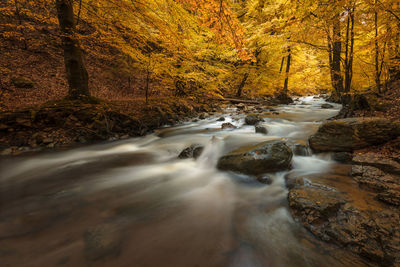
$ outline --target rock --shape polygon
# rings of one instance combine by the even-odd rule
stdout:
[[[327,109],[334,108],[334,106],[330,104],[322,104],[321,107],[323,109]]]
[[[280,94],[276,96],[276,100],[277,100],[279,104],[289,104],[293,103],[293,99],[285,93],[280,93]]]
[[[231,123],[223,123],[221,127],[221,129],[236,129],[237,127]]]
[[[179,155],[178,158],[182,159],[193,158],[198,158],[201,154],[203,152],[204,148],[203,146],[196,144],[194,144],[189,147],[184,149]]]
[[[352,161],[352,154],[347,152],[337,152],[332,155],[332,159],[340,163],[347,164],[351,163]]]
[[[87,230],[84,234],[85,250],[85,256],[90,260],[96,260],[101,259],[107,257],[115,257],[119,255],[121,248],[123,237],[121,231],[118,227],[118,225],[107,224],[103,224],[91,228]]]
[[[6,156],[7,155],[11,155],[13,153],[13,149],[11,148],[6,148],[8,149],[4,149],[1,153],[1,155]]]
[[[245,117],[245,124],[250,125],[255,125],[259,122],[263,121],[264,120],[256,115],[252,114],[251,114]]]
[[[21,126],[27,127],[28,128],[32,126],[32,124],[30,120],[29,119],[21,118],[16,118],[16,123]]]
[[[205,118],[209,115],[205,113],[202,113],[199,117],[200,121],[201,120],[207,119]]]
[[[271,113],[274,115],[279,115],[280,113],[275,111]]]
[[[268,131],[266,127],[261,125],[256,125],[255,128],[255,132],[257,133],[268,134]]]
[[[49,144],[53,142],[53,139],[49,137],[47,137],[43,139],[42,142],[44,144]]]
[[[326,122],[320,126],[317,133],[311,136],[309,140],[310,146],[313,150],[320,152],[332,151],[333,152],[351,152],[357,149],[361,149],[369,146],[381,144],[396,138],[400,135],[400,125],[384,118],[349,118],[347,119],[343,119]]]
[[[400,186],[396,189],[390,189],[388,190],[377,194],[377,198],[382,201],[388,204],[396,206],[400,206]]]
[[[289,169],[293,155],[291,150],[284,142],[278,141],[268,141],[253,146],[241,148],[221,157],[218,163],[217,167],[222,170],[227,170],[234,171],[246,174],[259,175],[264,173],[284,170]]]
[[[273,180],[269,175],[260,175],[262,176],[257,176],[257,181],[259,181],[261,183],[269,185],[272,184]]]
[[[369,189],[377,193],[377,199],[391,205],[400,205],[400,163],[390,159],[385,158],[381,155],[370,152],[371,153],[358,154],[354,157],[353,162],[352,170],[351,172],[353,179],[357,181],[360,187]]]
[[[19,76],[17,77],[13,77],[11,78],[11,82],[15,87],[19,88],[23,88],[27,89],[32,88],[35,86],[34,82],[29,79],[24,77]]]
[[[294,155],[301,156],[310,156],[310,152],[308,147],[304,145],[299,144],[295,144],[292,148]]]
[[[399,226],[400,214],[398,211],[383,208],[380,206],[357,206],[354,202],[347,199],[348,195],[340,193],[332,188],[323,188],[314,184],[296,186],[289,191],[288,200],[294,217],[298,219],[309,231],[324,241],[332,242],[361,256],[370,262],[374,262],[381,266],[397,266],[400,262],[400,224]]]
[[[220,117],[217,121],[225,121],[225,118],[224,117]]]
[[[241,110],[245,109],[246,105],[242,103],[241,103],[237,105],[236,104],[236,108],[240,110]]]
[[[296,215],[296,217],[300,217],[302,221],[308,224],[321,223],[328,220],[331,216],[335,214],[344,203],[346,203],[345,199],[337,192],[331,189],[331,190],[319,187],[306,186],[302,186],[296,187],[290,190],[288,197],[289,205],[293,210]]]

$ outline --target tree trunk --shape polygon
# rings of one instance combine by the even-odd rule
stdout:
[[[286,63],[285,79],[284,83],[283,92],[285,94],[287,94],[288,90],[289,75],[291,60],[291,49],[289,45],[288,49],[287,64]]]
[[[285,59],[285,57],[282,57],[281,66],[280,64],[280,69],[279,73],[281,73],[282,72]]]
[[[64,59],[67,78],[69,86],[68,98],[77,99],[83,96],[90,96],[88,85],[88,74],[84,63],[82,54],[79,43],[75,35],[75,28],[73,8],[73,4],[72,0],[56,0],[57,13],[62,36],[62,44],[64,51]]]
[[[241,97],[242,91],[243,88],[248,78],[249,74],[250,73],[245,73],[243,78],[238,88],[237,95],[237,97]]]
[[[346,32],[346,43],[345,64],[345,83],[344,92],[349,92],[351,88],[351,83],[353,74],[353,70],[352,65],[353,67],[354,47],[354,7],[348,9],[347,29]]]
[[[339,97],[344,90],[343,85],[343,79],[341,71],[341,46],[342,42],[341,41],[340,20],[340,14],[336,14],[336,15],[333,22],[333,36],[332,41],[333,39],[332,50],[332,66],[333,80],[335,91],[339,93]]]
[[[378,14],[377,9],[375,9],[374,16],[375,35],[375,76],[376,86],[378,93],[381,93],[381,85],[379,67],[379,52],[378,33]],[[375,0],[375,4],[377,7],[377,0]]]

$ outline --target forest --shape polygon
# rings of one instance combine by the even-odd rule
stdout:
[[[1,0],[0,5],[0,259],[7,266],[354,266],[400,266],[400,64],[400,0],[30,0]]]

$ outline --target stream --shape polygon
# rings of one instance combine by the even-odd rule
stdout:
[[[219,156],[238,148],[270,140],[285,140],[289,146],[306,145],[309,136],[317,130],[321,122],[337,114],[341,106],[333,103],[333,108],[322,109],[325,100],[311,96],[298,99],[294,104],[275,107],[275,115],[267,108],[260,114],[264,119],[262,125],[267,128],[268,134],[255,133],[254,126],[244,125],[245,115],[234,106],[226,108],[223,113],[213,115],[204,120],[187,122],[177,126],[161,128],[154,133],[143,137],[88,146],[64,151],[49,152],[3,158],[0,167],[0,258],[1,266],[241,266],[346,266],[352,256],[338,248],[317,240],[292,218],[288,205],[284,176],[291,172],[308,174],[328,172],[333,163],[329,154],[294,156],[292,162],[293,170],[269,174],[273,181],[270,185],[260,183],[254,177],[216,170],[216,166]],[[193,144],[199,144],[206,147],[198,159],[178,159],[179,152]],[[222,130],[220,126],[228,121],[239,128]],[[217,121],[222,115],[226,121]]]

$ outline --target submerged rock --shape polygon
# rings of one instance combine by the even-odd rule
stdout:
[[[255,125],[260,122],[264,120],[263,119],[256,115],[252,114],[245,117],[245,124],[250,125]]]
[[[203,151],[204,150],[204,146],[196,144],[194,144],[189,147],[185,148],[179,155],[178,158],[183,159],[191,158],[195,158],[195,159],[199,157]]]
[[[334,106],[330,104],[325,104],[327,103],[321,105],[322,110],[323,109],[327,109],[334,108]]]
[[[311,149],[321,152],[329,151],[336,152],[351,152],[354,150],[364,148],[369,146],[382,144],[395,138],[400,135],[400,125],[384,118],[349,118],[347,119],[343,119],[327,122],[325,123],[319,128],[317,133],[310,137],[309,141]]]
[[[261,125],[255,125],[255,132],[257,133],[268,134],[268,131],[266,127]]]
[[[292,147],[292,148],[294,155],[301,156],[310,156],[310,152],[308,147],[304,145],[298,144],[297,144]]]
[[[237,127],[231,123],[223,123],[221,127],[221,129],[236,129]]]
[[[259,181],[261,183],[269,185],[272,184],[273,180],[269,175],[260,175],[262,176],[257,176],[257,181]]]
[[[268,141],[254,146],[241,148],[221,157],[217,167],[222,170],[230,170],[246,174],[257,175],[269,172],[279,171],[289,169],[293,154],[289,147],[283,141]]]

